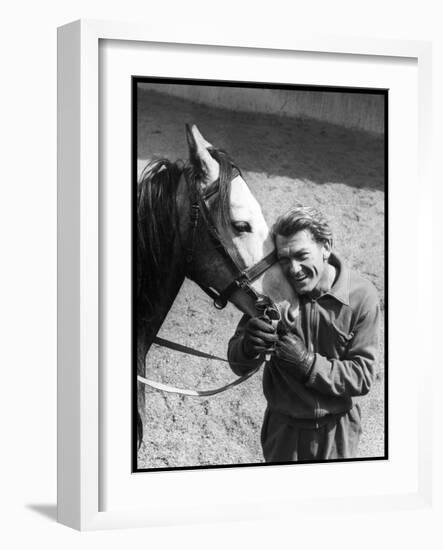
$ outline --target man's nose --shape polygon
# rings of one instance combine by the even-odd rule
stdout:
[[[299,262],[295,260],[291,260],[290,268],[291,272],[295,275],[297,275],[301,269],[301,266]]]

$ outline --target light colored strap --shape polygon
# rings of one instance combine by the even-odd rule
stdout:
[[[204,390],[199,390],[183,389],[167,385],[160,382],[154,381],[138,375],[137,379],[139,382],[158,390],[190,396],[201,397],[206,397],[218,394],[245,381],[253,375],[260,369],[261,365],[247,374],[240,377],[228,384],[219,388]]]

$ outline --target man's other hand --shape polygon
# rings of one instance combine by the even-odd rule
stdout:
[[[280,365],[293,369],[296,376],[301,380],[305,380],[309,375],[310,370],[315,360],[315,355],[308,350],[301,338],[293,334],[286,334],[281,336],[276,344],[275,355]]]

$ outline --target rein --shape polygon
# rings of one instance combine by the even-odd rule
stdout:
[[[148,379],[139,375],[137,376],[138,381],[147,385],[153,388],[171,393],[175,393],[188,396],[207,397],[220,393],[241,383],[251,377],[260,369],[261,365],[252,371],[221,387],[207,390],[198,390],[184,389]],[[216,360],[228,363],[230,362],[223,358],[212,355],[168,340],[157,337],[156,336],[152,342],[158,345],[164,347],[190,355]]]
[[[251,267],[244,269],[239,264],[239,260],[233,252],[223,242],[213,221],[208,206],[207,201],[219,191],[219,180],[213,183],[213,188],[203,195],[198,194],[195,183],[190,181],[190,177],[185,171],[185,176],[191,200],[189,240],[185,249],[185,260],[188,267],[188,275],[194,258],[195,243],[200,220],[203,219],[216,249],[230,264],[236,275],[230,283],[221,291],[197,282],[201,289],[211,298],[216,309],[223,309],[227,304],[232,294],[238,290],[243,291],[255,300],[256,309],[262,312],[271,322],[276,323],[280,320],[280,314],[276,306],[269,297],[257,293],[252,286],[253,282],[278,261],[275,249]],[[136,380],[157,390],[191,396],[206,397],[218,394],[239,384],[251,377],[261,368],[262,364],[269,361],[270,355],[266,354],[264,362],[250,372],[219,388],[204,390],[197,390],[183,389],[154,381],[138,375]],[[221,358],[156,336],[152,343],[183,353],[229,363],[227,359]],[[238,169],[234,168],[239,174]]]

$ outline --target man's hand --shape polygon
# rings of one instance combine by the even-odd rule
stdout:
[[[302,381],[306,380],[309,375],[310,370],[315,360],[315,356],[313,353],[309,352],[301,338],[293,334],[283,334],[276,343],[275,356],[277,358],[279,365],[292,369],[297,378]]]
[[[252,358],[258,355],[266,352],[273,351],[274,344],[278,341],[278,337],[276,333],[276,329],[269,320],[263,317],[253,317],[246,323],[243,344],[243,350],[246,356]]]

